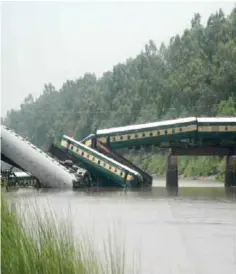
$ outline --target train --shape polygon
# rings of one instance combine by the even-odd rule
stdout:
[[[45,187],[63,188],[72,187],[77,180],[76,177],[57,161],[52,158],[47,154],[22,137],[3,125],[1,125],[1,155],[3,160],[25,171],[29,172],[41,182],[39,183]]]
[[[132,169],[124,165],[113,159],[108,157],[92,148],[87,146],[82,143],[75,140],[69,136],[63,135],[61,139],[60,148],[66,153],[74,157],[90,172],[97,175],[97,177],[106,177],[109,181],[114,182],[118,185],[122,187],[137,187],[142,186],[143,182],[143,178],[139,173]]]
[[[200,118],[194,117],[189,117],[187,118],[163,121],[159,122],[113,128],[97,130],[95,134],[91,134],[82,140],[82,143],[89,147],[96,147],[96,141],[98,140],[107,145],[112,149],[116,149],[131,148],[135,147],[156,145],[156,146],[169,148],[175,146],[201,147],[208,146],[219,146],[236,147],[236,117],[221,117],[217,118],[201,117]]]
[[[111,150],[129,148],[138,148],[142,146],[153,146],[169,148],[174,147],[201,147],[218,146],[236,149],[236,117],[219,117],[215,118],[205,117],[189,117],[185,118],[144,124],[97,130],[95,134],[91,134],[79,142],[66,135],[62,136],[59,146],[61,150],[74,157],[81,163],[85,169],[101,178],[105,177],[109,180],[117,183],[117,185],[124,187],[139,187],[144,185],[144,178],[140,172],[119,162],[96,150],[98,141]],[[28,171],[35,177],[45,186],[52,187],[72,187],[77,180],[74,174],[70,173],[67,169],[58,162],[26,140],[6,127],[1,124],[1,153],[2,159],[20,168],[24,171]]]

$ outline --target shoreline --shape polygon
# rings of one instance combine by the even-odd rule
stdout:
[[[214,175],[204,176],[198,175],[200,176],[186,176],[186,177],[182,174],[178,176],[179,178],[179,179],[183,180],[196,181],[194,180],[208,181],[220,183],[224,183],[222,182],[224,181],[217,179],[218,174]],[[150,175],[152,176],[154,180],[165,179],[165,176],[161,175],[153,174]]]

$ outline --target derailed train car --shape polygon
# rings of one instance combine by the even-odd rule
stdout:
[[[30,172],[33,176],[37,178],[43,186],[48,187],[62,188],[67,187],[73,187],[73,185],[76,180],[74,174],[69,173],[69,171],[55,160],[38,148],[31,143],[21,137],[11,130],[1,124],[1,155],[24,170]]]
[[[115,182],[117,186],[128,187],[137,187],[142,186],[143,182],[143,178],[139,173],[128,167],[118,162],[79,142],[63,134],[60,145],[60,148],[70,155],[71,155],[77,158],[79,162],[83,163],[84,167],[88,170],[93,174],[95,174],[99,177],[101,176],[105,177],[111,181],[111,182]]]

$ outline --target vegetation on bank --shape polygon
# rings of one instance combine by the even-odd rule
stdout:
[[[158,49],[152,39],[136,57],[127,59],[126,63],[115,65],[112,70],[107,72],[100,78],[91,73],[87,73],[82,77],[75,80],[67,80],[58,91],[51,83],[46,84],[42,94],[39,98],[35,99],[30,95],[24,100],[19,111],[11,110],[7,115],[3,122],[21,135],[27,137],[37,146],[46,149],[50,142],[54,139],[58,140],[62,134],[73,135],[79,140],[93,132],[98,128],[104,128],[190,116],[236,116],[236,6],[229,16],[225,16],[221,9],[209,17],[205,26],[201,22],[201,17],[198,13],[194,15],[189,28],[184,30],[183,34],[171,38],[168,45],[162,44]],[[224,167],[223,160],[216,157],[207,158],[181,157],[179,161],[180,170],[185,176],[204,175],[209,175],[213,172],[220,173]],[[165,161],[157,156],[152,156],[147,160],[141,161],[140,165],[150,172],[156,174],[163,173]]]
[[[2,216],[1,239],[1,269],[2,273],[16,274],[17,273],[49,273],[88,273],[84,264],[81,258],[81,254],[76,252],[73,241],[68,234],[63,237],[59,237],[57,229],[49,225],[46,229],[43,225],[38,227],[38,231],[30,231],[39,235],[38,243],[33,238],[33,236],[26,232],[25,228],[16,214],[16,212],[9,209],[6,200],[2,198]]]
[[[41,216],[42,212],[34,210],[34,218],[30,217],[30,220],[22,219],[23,214],[18,214],[15,209],[10,207],[4,195],[2,193],[1,203],[1,272],[5,274],[32,274],[57,274],[61,273],[72,274],[104,274],[108,273],[121,274],[125,273],[126,269],[125,260],[125,254],[121,242],[116,246],[112,240],[112,236],[108,239],[108,243],[104,245],[105,260],[94,251],[94,242],[85,237],[80,241],[76,241],[70,223],[64,224],[55,219],[51,212],[44,221]],[[31,203],[31,207],[34,205]]]
[[[218,180],[222,181],[224,178],[225,165],[226,161],[225,157],[214,157],[206,156],[202,157],[178,156],[178,173],[186,177],[210,176],[214,176]],[[140,155],[135,155],[135,157],[131,154],[126,157],[139,166],[144,170],[150,174],[157,175],[165,175],[166,173],[167,156],[163,156],[159,155],[151,154],[147,158],[147,156],[144,157]]]

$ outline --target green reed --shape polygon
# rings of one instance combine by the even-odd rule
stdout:
[[[26,221],[22,214],[18,214],[18,211],[11,207],[4,194],[2,194],[1,205],[1,271],[5,274],[58,274],[62,273],[69,274],[78,274],[82,273],[91,274],[103,274],[107,273],[116,274],[121,274],[126,273],[126,257],[125,250],[120,239],[116,238],[114,244],[113,235],[108,232],[108,240],[103,247],[103,251],[99,253],[95,251],[93,240],[88,237],[82,237],[82,240],[75,240],[72,228],[69,222],[65,224],[61,223],[56,219],[51,211],[47,215],[43,220],[40,214],[34,208],[34,218]],[[128,273],[139,273],[133,269]],[[25,224],[30,222],[30,226]]]

